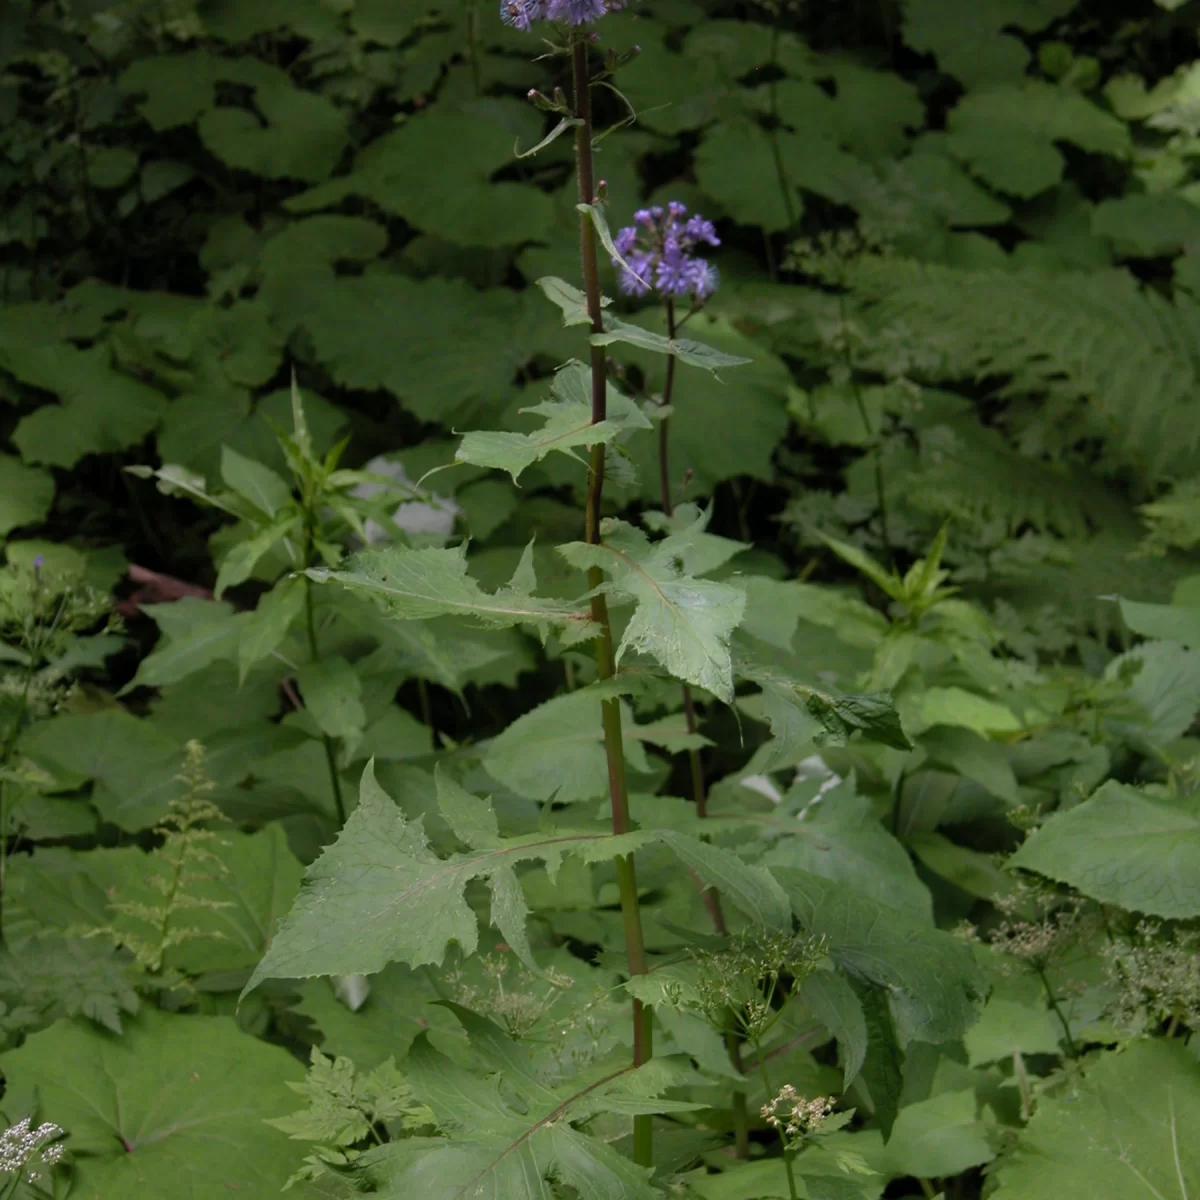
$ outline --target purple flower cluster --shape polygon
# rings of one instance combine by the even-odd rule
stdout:
[[[615,11],[623,7],[623,0],[501,0],[500,12],[503,22],[521,31],[528,31],[534,22],[544,20],[578,26],[596,21],[611,11]]]
[[[614,257],[613,264],[621,269],[620,288],[628,295],[643,296],[653,289],[665,297],[690,297],[695,301],[704,301],[715,291],[718,280],[716,268],[694,254],[700,245],[718,246],[720,242],[712,222],[698,215],[685,218],[688,209],[682,203],[672,202],[665,208],[657,206],[635,212],[633,225],[622,228],[613,241],[628,267]]]

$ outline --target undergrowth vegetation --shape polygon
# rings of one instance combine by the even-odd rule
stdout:
[[[403,1200],[852,1200],[943,1195],[949,1200],[1187,1200],[1200,1194],[1200,405],[1200,5],[1194,0],[754,0],[287,0],[14,0],[0,9],[0,839],[0,1200],[379,1196]]]

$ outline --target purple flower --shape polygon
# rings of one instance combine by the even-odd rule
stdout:
[[[609,12],[618,10],[624,6],[624,0],[501,0],[500,12],[503,22],[521,31],[528,31],[534,22],[544,20],[575,26],[585,25],[598,20]]]
[[[718,280],[716,269],[694,253],[700,245],[718,246],[720,242],[712,222],[696,214],[686,219],[687,207],[673,200],[664,208],[660,206],[637,210],[633,216],[634,224],[621,228],[614,239],[614,245],[624,264],[614,257],[613,263],[621,272],[620,287],[627,295],[642,296],[653,290],[665,297],[691,297],[694,302],[704,301],[715,291]]]

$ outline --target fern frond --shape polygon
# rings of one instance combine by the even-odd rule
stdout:
[[[1200,473],[1200,308],[1189,296],[1168,300],[1121,271],[1074,272],[971,270],[865,255],[847,267],[846,282],[876,333],[870,340],[872,365],[890,373],[907,373],[927,381],[1004,379],[1000,394],[1042,396],[1052,405],[1068,439],[1098,438],[1112,467],[1136,474],[1143,484]]]

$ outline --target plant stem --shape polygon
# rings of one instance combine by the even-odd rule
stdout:
[[[1064,1032],[1065,1039],[1070,1055],[1074,1059],[1079,1059],[1079,1052],[1072,1036],[1069,1024],[1060,1006],[1057,998],[1048,980],[1043,966],[1039,965],[1035,969],[1043,985],[1049,1005],[1056,1016]]]
[[[768,1105],[772,1102],[777,1093],[772,1085],[766,1063],[766,1059],[762,1052],[761,1041],[754,1041],[754,1047],[755,1055],[763,1081]],[[789,1156],[784,1134],[780,1132],[780,1141],[783,1148],[783,1158],[788,1184],[790,1200],[799,1200],[793,1168]]]
[[[923,1194],[927,1197],[934,1197],[938,1194],[931,1183],[926,1178],[919,1178],[918,1181],[922,1189]]]
[[[346,814],[336,759],[336,751],[333,738],[326,734],[322,734],[323,744],[339,825],[345,825]],[[308,642],[311,659],[316,662],[319,656],[315,619],[313,588],[312,581],[305,575],[305,611]]]
[[[659,453],[660,502],[665,515],[670,518],[674,511],[671,491],[669,455],[669,416],[664,416],[659,423],[658,449]],[[737,1158],[749,1158],[748,1124],[745,1092],[736,1089],[731,1097],[735,1127],[735,1145]],[[702,763],[698,749],[693,748],[688,751],[693,797],[699,818],[707,817],[707,792]],[[701,888],[701,897],[716,932],[723,936],[729,933],[719,893],[715,888]],[[698,727],[692,690],[685,681],[682,685],[682,696],[687,732],[694,736]],[[668,356],[664,387],[660,403],[664,409],[673,402],[676,361],[674,356]],[[740,1073],[744,1073],[737,1036],[731,1031],[726,1031],[724,1040],[731,1063]],[[677,335],[678,329],[673,298],[666,299],[667,336],[673,341]]]
[[[595,203],[590,86],[587,45],[578,31],[573,31],[571,41],[574,113],[581,123],[574,130],[579,200],[583,205]],[[631,830],[619,701],[614,697],[601,704],[613,830],[618,835]],[[615,862],[630,975],[644,975],[648,971],[633,855],[622,855]],[[603,332],[595,229],[586,213],[580,215],[580,255],[591,332]],[[600,545],[600,517],[606,449],[602,443],[591,447],[584,534],[588,544]],[[603,680],[616,674],[611,624],[604,595],[595,593],[591,601],[591,616],[602,632],[595,642],[598,677]],[[634,1066],[640,1066],[652,1057],[652,1013],[637,999],[632,1000]],[[595,424],[606,419],[607,380],[604,347],[591,345],[592,419]],[[634,1117],[634,1161],[643,1166],[653,1166],[653,1124],[649,1114]],[[600,568],[589,568],[587,581],[594,594],[604,580]]]

